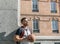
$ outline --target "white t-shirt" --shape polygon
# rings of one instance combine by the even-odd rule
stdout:
[[[27,26],[24,30],[24,34],[23,38],[26,38],[29,34],[30,36],[31,32]],[[24,40],[19,43],[21,44],[30,44],[30,42],[25,39]]]

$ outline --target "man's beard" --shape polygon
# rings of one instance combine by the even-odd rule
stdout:
[[[24,24],[24,26],[28,26],[28,24]]]

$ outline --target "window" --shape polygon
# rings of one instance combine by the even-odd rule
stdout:
[[[53,32],[57,32],[58,34],[58,21],[56,20],[52,20],[52,28]]]
[[[55,44],[60,44],[60,42],[56,42]]]
[[[34,44],[41,44],[39,42],[35,42]]]
[[[37,19],[33,19],[33,32],[39,32],[38,20]]]
[[[57,13],[56,5],[56,1],[52,0],[51,1],[51,13]]]
[[[32,0],[32,7],[33,7],[32,11],[34,12],[38,12],[38,0]]]

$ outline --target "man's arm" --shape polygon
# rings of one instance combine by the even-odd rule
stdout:
[[[24,38],[20,37],[22,32],[21,28],[19,27],[16,32],[14,38],[15,41],[22,41],[23,39]]]
[[[14,40],[17,41],[22,41],[23,39],[22,37],[21,39],[19,35],[15,35]]]

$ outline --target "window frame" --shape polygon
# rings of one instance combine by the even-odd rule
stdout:
[[[33,27],[33,33],[39,33],[40,32],[39,27],[39,20],[37,19],[33,19],[33,20],[37,20],[38,22],[38,29],[34,29],[34,22],[32,20]]]
[[[58,20],[53,19],[52,22],[52,31],[55,33],[59,33],[58,26]],[[55,27],[56,25],[57,27],[58,28]],[[56,24],[57,21],[57,26]],[[54,23],[54,24],[53,25],[53,23]],[[54,30],[54,28],[55,28],[55,29]]]
[[[51,6],[51,13],[57,13],[56,1],[53,1],[51,0],[50,4]]]
[[[39,10],[38,5],[38,0],[37,1],[36,3],[35,1],[36,4],[33,3],[35,2],[32,0],[32,11],[35,12],[39,12]],[[34,8],[35,8],[35,9],[34,10]]]

